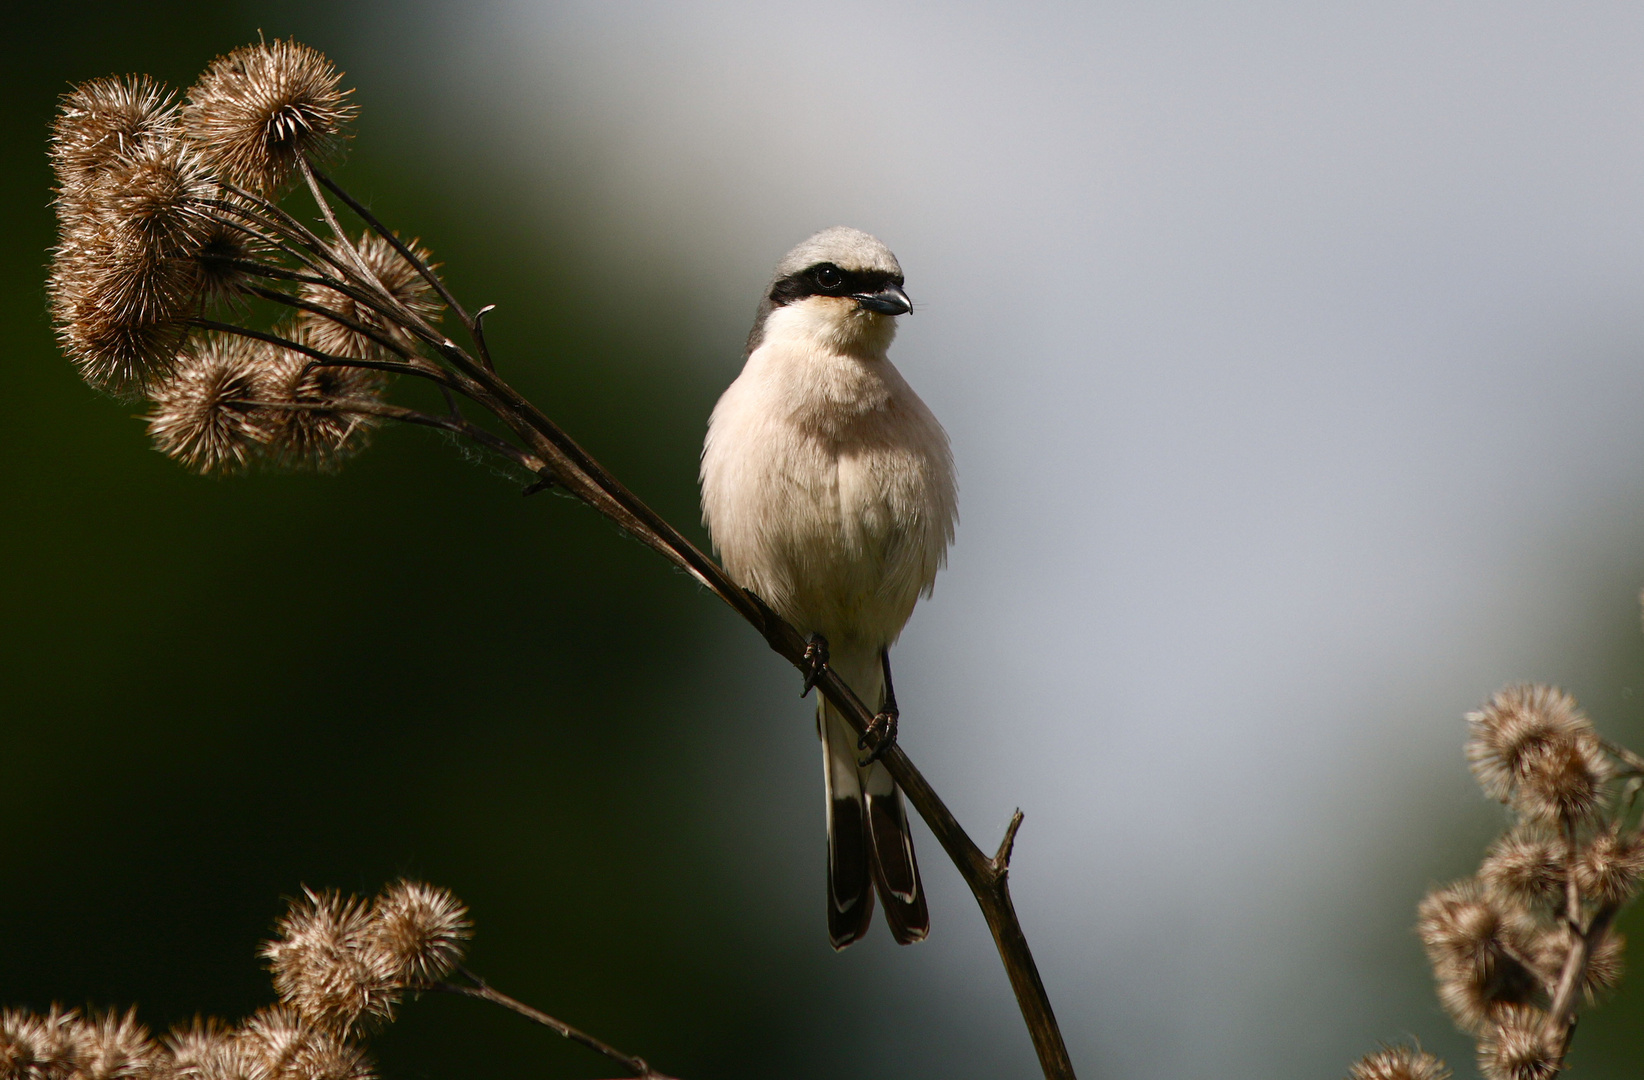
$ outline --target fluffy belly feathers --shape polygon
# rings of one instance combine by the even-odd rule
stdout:
[[[922,592],[928,594],[952,536],[954,491],[945,434],[918,400],[889,400],[825,431],[815,430],[793,414],[773,416],[767,409],[738,409],[732,392],[714,416],[703,462],[704,516],[728,572],[805,633],[820,632],[840,647],[855,643],[874,648],[894,642]]]

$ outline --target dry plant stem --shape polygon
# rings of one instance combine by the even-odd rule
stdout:
[[[496,374],[488,358],[478,361],[411,312],[400,310],[398,319],[430,344],[451,367],[443,373],[449,386],[491,412],[528,445],[554,480],[699,581],[759,631],[770,647],[802,673],[810,674],[805,638],[752,593],[741,588],[711,559],[609,473],[556,424]],[[990,858],[973,842],[900,746],[892,746],[881,759],[950,857],[976,898],[992,933],[1047,1080],[1071,1080],[1075,1075],[1058,1025],[1008,892],[1008,863],[1021,812],[1014,817],[997,854]],[[304,162],[303,170],[323,214],[341,242],[342,233],[318,186],[330,189],[407,260],[446,301],[481,347],[478,321],[456,302],[434,271],[336,183]],[[860,734],[867,732],[874,714],[831,669],[824,668],[815,685]]]
[[[317,366],[339,366],[356,367],[427,378],[441,383],[440,372],[432,372],[413,365],[382,361],[335,357],[308,346],[277,335],[253,330],[233,324],[202,318],[191,319],[192,324],[201,328],[263,341],[310,357]]]
[[[491,1002],[510,1010],[550,1029],[561,1035],[618,1063],[642,1080],[674,1080],[652,1069],[643,1059],[626,1054],[594,1037],[491,987],[485,980],[465,967],[459,967],[459,972],[472,982],[472,986],[448,982],[436,984],[438,989]]]
[[[1567,1051],[1574,1029],[1574,1013],[1581,984],[1593,951],[1607,933],[1620,908],[1616,905],[1607,905],[1596,912],[1584,933],[1572,925],[1574,940],[1554,991],[1547,1018],[1547,1034],[1558,1042],[1560,1062]]]

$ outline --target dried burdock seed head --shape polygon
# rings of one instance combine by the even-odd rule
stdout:
[[[353,244],[368,273],[392,298],[416,316],[431,323],[438,318],[444,306],[425,278],[386,240],[369,230]],[[301,299],[325,307],[351,321],[364,326],[406,348],[411,348],[418,339],[398,322],[347,295],[321,285],[305,284],[301,291]],[[315,347],[331,355],[369,359],[390,359],[392,354],[370,338],[328,318],[304,310],[299,317]],[[431,265],[431,254],[414,239],[405,245],[424,265]]]
[[[209,201],[216,198],[218,188],[201,159],[178,140],[154,139],[114,161],[92,193],[105,224],[120,231],[122,241],[137,246],[149,257],[183,257],[197,250],[208,221]]]
[[[1441,1060],[1416,1048],[1399,1045],[1383,1048],[1362,1058],[1351,1066],[1347,1080],[1449,1080],[1453,1072]]]
[[[147,1029],[138,1022],[133,1008],[123,1014],[110,1013],[87,1020],[78,1050],[74,1080],[144,1080],[157,1074],[161,1066],[161,1056]]]
[[[379,402],[384,378],[377,370],[338,364],[323,364],[308,354],[286,348],[276,354],[264,386],[268,400],[272,402],[269,452],[286,466],[331,469],[365,446],[378,418],[357,408]],[[308,345],[308,335],[301,325],[289,332],[289,339]]]
[[[1602,801],[1602,786],[1609,776],[1609,767],[1589,720],[1580,712],[1573,697],[1555,688],[1539,684],[1511,686],[1495,694],[1484,709],[1467,715],[1470,731],[1467,753],[1476,777],[1488,796],[1511,803],[1522,813],[1535,820],[1578,819],[1590,815]]]
[[[1479,877],[1487,887],[1520,904],[1529,905],[1557,905],[1563,903],[1565,890],[1564,844],[1542,829],[1531,826],[1519,826],[1501,837],[1492,846],[1479,871]]]
[[[220,1063],[233,1044],[232,1034],[229,1028],[219,1020],[196,1016],[189,1026],[175,1028],[164,1037],[163,1044],[164,1050],[169,1057],[168,1080],[228,1080]]]
[[[1486,1080],[1550,1080],[1559,1072],[1556,1049],[1544,1030],[1546,1018],[1544,1013],[1534,1008],[1518,1006],[1503,1011],[1478,1043],[1478,1065]]]
[[[231,334],[212,334],[195,342],[178,364],[174,376],[154,391],[154,407],[147,417],[149,433],[157,449],[201,473],[228,472],[245,467],[270,438],[278,417],[263,403],[269,394],[267,386],[273,366],[275,350],[261,341]]]
[[[115,160],[97,182],[87,188],[76,216],[66,221],[54,254],[48,289],[60,342],[88,382],[116,393],[144,392],[169,375],[187,330],[187,321],[200,308],[204,281],[197,254],[212,225],[207,205],[216,189],[195,158],[176,143],[154,138]]]
[[[1590,1003],[1604,993],[1613,990],[1619,983],[1624,973],[1625,936],[1612,930],[1592,948],[1583,977],[1581,989]]]
[[[243,1053],[257,1065],[257,1080],[373,1080],[374,1074],[369,1058],[358,1048],[331,1033],[307,1023],[293,1010],[284,1006],[273,1006],[261,1010],[246,1020],[236,1032],[236,1042]]]
[[[7,1080],[64,1080],[73,1069],[84,1030],[76,1012],[53,1007],[44,1017],[20,1009],[0,1011],[0,1078]]]
[[[1622,905],[1636,896],[1644,870],[1644,845],[1637,836],[1622,834],[1616,825],[1597,831],[1575,858],[1574,873],[1576,882],[1583,896],[1604,905]]]
[[[124,396],[147,391],[172,372],[176,356],[187,338],[188,325],[180,320],[130,321],[121,319],[90,301],[76,298],[69,309],[73,316],[59,321],[59,341],[86,381],[104,390]]]
[[[1595,736],[1579,735],[1566,740],[1555,741],[1528,748],[1520,757],[1520,779],[1513,792],[1510,804],[1524,819],[1548,824],[1559,823],[1580,824],[1592,821],[1605,804],[1607,795],[1606,786],[1612,774],[1612,765]]]
[[[86,186],[96,182],[104,171],[119,157],[130,155],[152,140],[169,138],[177,126],[172,93],[146,75],[95,79],[81,84],[62,97],[52,132],[50,154],[62,196],[72,199]]]
[[[273,1080],[261,1049],[244,1039],[235,1031],[230,1031],[225,1042],[206,1053],[201,1059],[197,1078],[184,1077],[179,1073],[178,1080]]]
[[[213,216],[200,236],[195,258],[202,292],[207,301],[221,301],[237,295],[252,278],[240,264],[262,261],[274,247],[264,235],[224,216]]]
[[[464,905],[447,890],[419,882],[400,880],[388,887],[373,903],[374,931],[370,945],[397,984],[408,987],[423,987],[439,981],[451,972],[461,960],[473,928]]]
[[[362,1024],[389,1020],[398,995],[378,957],[365,947],[373,926],[369,909],[361,900],[331,892],[317,893],[306,889],[277,924],[277,937],[265,945],[260,953],[268,962],[276,992],[307,1024],[346,1037]]]
[[[346,126],[357,112],[340,86],[341,76],[321,53],[292,39],[245,46],[215,60],[189,91],[183,112],[185,133],[227,181],[260,194],[275,193],[293,173],[301,156],[318,162],[338,156],[346,140]]]
[[[1439,999],[1461,1028],[1478,1031],[1504,1006],[1534,1001],[1541,993],[1540,981],[1528,965],[1534,961],[1540,928],[1527,913],[1481,887],[1479,881],[1468,879],[1430,893],[1419,906],[1417,929],[1434,970]]]

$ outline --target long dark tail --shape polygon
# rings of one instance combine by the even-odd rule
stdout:
[[[860,768],[857,733],[823,700],[819,705],[819,726],[823,741],[828,814],[828,918],[830,939],[835,949],[842,949],[865,935],[872,920],[875,890],[885,910],[887,921],[896,940],[903,945],[923,940],[929,931],[929,919],[901,793],[882,763]],[[879,701],[878,680],[864,680],[864,700]]]
[[[869,831],[874,857],[874,878],[887,921],[896,941],[905,945],[924,940],[929,930],[929,918],[902,795],[885,766],[876,762],[866,770],[863,782]]]

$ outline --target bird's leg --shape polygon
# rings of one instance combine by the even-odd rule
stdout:
[[[881,651],[881,661],[884,678],[883,704],[859,740],[858,748],[868,750],[868,755],[859,763],[865,766],[878,759],[896,743],[899,711],[896,701],[887,645]]]
[[[809,694],[828,666],[829,660],[829,649],[827,640],[819,633],[813,633],[810,637],[802,658],[810,667],[803,683],[802,698]]]

